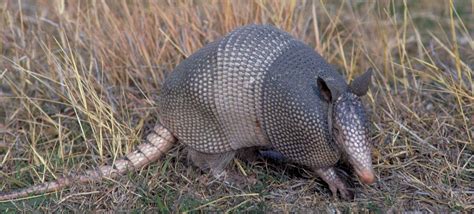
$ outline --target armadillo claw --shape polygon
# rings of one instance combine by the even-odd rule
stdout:
[[[332,193],[334,199],[338,198],[337,197],[337,192],[338,190],[341,195],[341,197],[345,200],[350,200],[353,198],[353,194],[349,191],[348,190],[346,186],[343,182],[334,182],[332,183],[328,182],[329,187]]]
[[[345,184],[336,173],[335,169],[331,167],[329,168],[318,168],[313,170],[329,185],[329,186],[334,198],[337,198],[337,194],[338,190],[344,200],[350,200],[353,198],[353,194],[349,191]]]

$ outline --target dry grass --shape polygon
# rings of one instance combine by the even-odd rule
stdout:
[[[45,212],[85,209],[90,210],[147,210],[179,212],[197,210],[244,211],[356,211],[419,210],[436,212],[457,211],[471,212],[474,208],[474,84],[474,1],[351,1],[193,1],[49,1],[7,0],[0,2],[0,168],[0,190],[7,191],[29,186],[67,174],[109,163],[133,149],[156,120],[155,101],[164,76],[183,59],[204,45],[238,26],[250,23],[269,23],[284,29],[312,46],[330,62],[338,66],[349,80],[369,67],[375,68],[374,84],[365,101],[370,112],[375,170],[379,180],[374,186],[361,186],[356,179],[351,179],[357,196],[353,202],[332,200],[328,189],[321,181],[290,165],[235,162],[247,175],[258,179],[257,184],[238,189],[227,187],[219,183],[204,185],[209,177],[186,163],[183,147],[179,145],[162,161],[118,179],[72,187],[61,192],[0,204],[0,210],[39,210]]]

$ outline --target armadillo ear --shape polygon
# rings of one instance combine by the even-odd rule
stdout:
[[[330,102],[332,101],[332,97],[331,92],[325,81],[322,78],[318,77],[317,79],[317,83],[319,91],[322,96],[322,97],[325,101]]]
[[[360,97],[360,96],[364,96],[367,92],[370,84],[372,73],[372,68],[369,68],[365,73],[359,76],[352,81],[349,87],[351,92],[354,94],[355,94]]]

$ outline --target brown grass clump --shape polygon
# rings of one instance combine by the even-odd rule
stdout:
[[[371,117],[372,138],[374,146],[373,157],[378,180],[375,185],[363,186],[349,174],[357,197],[351,202],[331,199],[330,191],[321,181],[290,165],[234,162],[241,172],[258,180],[256,184],[236,189],[217,183],[208,186],[204,185],[209,177],[186,163],[182,146],[177,147],[161,161],[117,179],[71,187],[60,192],[8,202],[0,202],[0,211],[37,210],[44,212],[85,210],[158,211],[163,212],[206,211],[308,212],[361,211],[384,211],[471,212],[474,208],[474,85],[474,0],[444,1],[262,1],[125,1],[6,0],[0,2],[0,191],[10,191],[109,163],[133,149],[156,121],[155,100],[164,77],[183,59],[207,43],[242,25],[250,23],[266,23],[276,25],[312,46],[330,62],[336,65],[349,80],[369,67],[375,68],[374,84],[366,100]]]

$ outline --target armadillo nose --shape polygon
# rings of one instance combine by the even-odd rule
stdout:
[[[371,184],[375,182],[375,176],[373,171],[368,169],[364,169],[358,172],[359,178],[363,183],[367,184]]]

